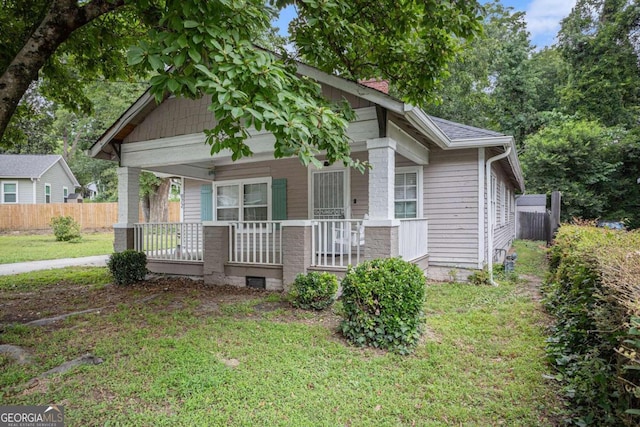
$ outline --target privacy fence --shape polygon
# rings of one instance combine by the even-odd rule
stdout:
[[[60,216],[71,216],[80,224],[82,229],[110,228],[117,222],[118,214],[118,202],[114,203],[79,203],[67,204],[63,203],[45,204],[0,204],[0,230],[7,231],[41,230],[50,229],[50,222],[53,217]],[[180,202],[169,202],[169,222],[180,222]],[[141,208],[139,214],[139,221],[144,223],[144,217]]]

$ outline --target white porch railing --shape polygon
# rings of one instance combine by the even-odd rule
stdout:
[[[154,259],[178,261],[190,261],[203,262],[203,232],[201,223],[184,223],[142,223],[134,224],[134,248],[145,253],[148,259]]]
[[[362,220],[314,220],[312,224],[312,266],[337,267],[346,267],[350,265],[357,265],[364,256],[364,226]]]
[[[428,238],[428,223],[427,219],[404,219],[400,221],[399,234],[399,254],[404,260],[409,261],[413,260],[422,256],[427,255],[428,251],[428,246],[427,242]]]
[[[242,222],[229,223],[229,262],[236,263],[282,265],[282,223],[274,221],[246,221]]]

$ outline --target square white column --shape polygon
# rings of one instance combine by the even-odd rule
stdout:
[[[390,138],[379,138],[377,139],[368,140],[366,145],[369,156],[368,160],[372,167],[369,171],[369,180],[368,184],[369,192],[369,218],[372,220],[386,220],[395,218],[394,202],[395,198],[394,190],[395,172],[395,159],[396,141]]]
[[[139,168],[125,167],[118,167],[117,171],[118,181],[118,225],[122,227],[124,226],[132,227],[135,223],[139,222],[139,177],[141,172]]]

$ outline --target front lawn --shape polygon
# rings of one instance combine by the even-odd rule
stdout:
[[[88,256],[109,254],[113,252],[113,232],[107,233],[82,233],[82,238],[80,242],[57,242],[53,234],[37,235],[28,235],[24,234],[16,235],[0,234],[0,264],[52,259],[73,258]]]
[[[0,343],[18,345],[31,351],[34,363],[22,366],[0,355],[0,398],[6,405],[62,404],[69,425],[312,425],[393,426],[400,425],[443,426],[529,426],[552,425],[560,407],[553,386],[542,377],[547,371],[544,350],[546,317],[524,286],[477,287],[461,284],[434,284],[427,288],[427,330],[424,341],[411,357],[349,346],[337,332],[339,306],[318,314],[290,308],[278,293],[210,287],[185,279],[163,279],[126,288],[109,285],[88,286],[74,279],[83,270],[68,270],[68,280],[40,288],[40,295],[56,295],[56,310],[40,301],[33,291],[0,290],[0,298],[34,306],[33,315],[48,308],[51,315],[87,308],[87,300],[104,307],[100,312],[78,315],[46,327],[5,326]],[[103,364],[78,368],[62,375],[30,381],[42,372],[89,352],[105,360]]]

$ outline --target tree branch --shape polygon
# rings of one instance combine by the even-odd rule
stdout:
[[[93,0],[80,7],[77,0],[54,0],[42,21],[0,77],[0,136],[2,136],[20,100],[28,88],[31,82],[37,79],[39,71],[48,59],[54,54],[56,50],[74,31],[101,16],[123,6],[125,0]]]

